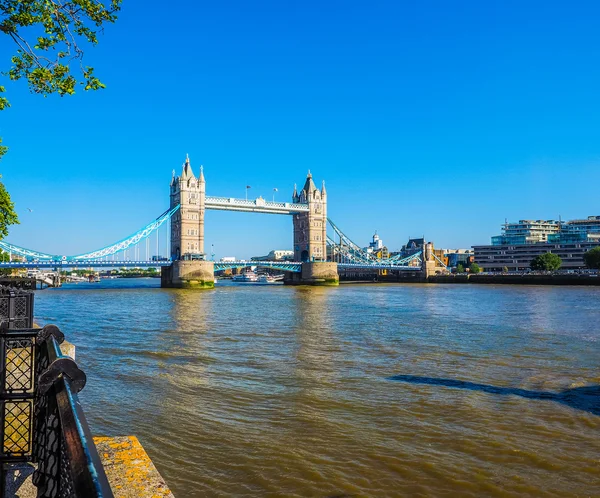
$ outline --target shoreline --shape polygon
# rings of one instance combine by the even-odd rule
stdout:
[[[427,279],[421,278],[390,278],[393,276],[380,276],[369,279],[357,280],[345,280],[342,275],[340,279],[340,285],[355,284],[391,284],[395,283],[408,284],[473,284],[488,285],[492,284],[509,285],[543,285],[576,286],[600,286],[600,277],[589,275],[515,275],[462,274],[458,275],[439,275],[431,276]]]

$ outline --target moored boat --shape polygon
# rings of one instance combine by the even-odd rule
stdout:
[[[232,281],[236,282],[240,282],[247,283],[257,282],[259,277],[258,276],[255,272],[254,272],[250,270],[247,271],[242,273],[234,276],[232,277]]]
[[[273,276],[274,275],[263,274],[258,277],[257,283],[264,284],[275,284],[282,281],[283,279],[283,275],[279,275]]]

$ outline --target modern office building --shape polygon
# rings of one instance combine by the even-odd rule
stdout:
[[[492,237],[492,245],[473,246],[475,257],[475,262],[485,271],[502,271],[505,267],[510,271],[516,271],[528,269],[533,258],[547,252],[556,253],[562,260],[562,269],[578,269],[586,267],[582,256],[589,250],[600,245],[600,216],[591,216],[585,219],[567,221],[541,220],[534,221],[528,220],[521,220],[517,223],[505,223],[502,227],[502,234]]]
[[[584,242],[600,242],[600,216],[590,216],[586,219],[581,219],[568,221],[560,224],[559,232],[548,235],[548,242],[559,243]]]
[[[502,228],[502,234],[497,236],[492,236],[492,245],[512,245],[533,244],[542,242],[546,242],[549,235],[558,233],[560,230],[560,222],[552,220],[539,220],[535,221],[529,220],[521,220],[517,223],[505,223]]]
[[[447,259],[447,266],[451,268],[455,268],[459,265],[462,265],[464,268],[468,268],[474,261],[474,254],[473,250],[469,249],[444,249],[444,255]]]

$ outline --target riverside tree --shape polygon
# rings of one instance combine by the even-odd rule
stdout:
[[[588,251],[583,255],[584,261],[587,267],[591,269],[600,269],[600,246],[592,249]]]
[[[469,268],[470,273],[476,274],[481,272],[481,270],[480,266],[476,263],[472,263]]]
[[[16,213],[14,209],[14,205],[3,183],[0,181],[0,240],[8,235],[8,229],[9,225],[20,224]]]
[[[548,252],[537,256],[531,261],[530,266],[531,269],[537,271],[553,271],[557,270],[561,267],[562,263],[561,258],[557,255],[553,253]]]
[[[123,0],[100,1],[96,0],[0,0],[0,31],[10,38],[15,44],[16,52],[11,59],[12,66],[8,72],[3,74],[13,80],[25,79],[31,92],[46,96],[56,93],[62,96],[74,94],[77,84],[83,86],[84,90],[97,90],[106,86],[95,76],[93,67],[83,65],[84,52],[81,46],[86,43],[94,45],[98,43],[98,34],[102,31],[104,23],[113,23]],[[0,94],[0,111],[10,106],[8,99]],[[0,144],[0,158],[8,149]],[[5,93],[5,88],[0,85],[0,93]]]

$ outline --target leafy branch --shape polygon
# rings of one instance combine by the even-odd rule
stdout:
[[[94,68],[83,64],[84,51],[81,47],[83,43],[96,44],[105,23],[114,23],[120,10],[122,0],[0,0],[0,32],[10,37],[17,47],[16,53],[11,59],[12,66],[9,71],[2,74],[14,81],[25,78],[31,92],[46,96],[55,93],[62,96],[73,94],[78,83],[84,86],[84,90],[97,90],[106,87],[94,74]],[[0,111],[10,106],[9,101],[2,94],[6,89],[0,85]],[[74,75],[71,69],[72,64],[78,64],[78,71]],[[0,145],[0,158],[8,149]]]
[[[81,47],[82,41],[94,45],[98,44],[98,34],[102,32],[104,23],[113,23],[116,19],[122,0],[111,0],[105,3],[95,0],[0,0],[0,31],[10,37],[17,46],[17,53],[11,59],[13,66],[6,74],[12,80],[26,79],[32,92],[47,95],[55,92],[60,95],[73,94],[78,80],[71,72],[70,63],[78,62],[85,90],[97,90],[105,86],[94,74],[93,68],[83,64],[84,52]]]

